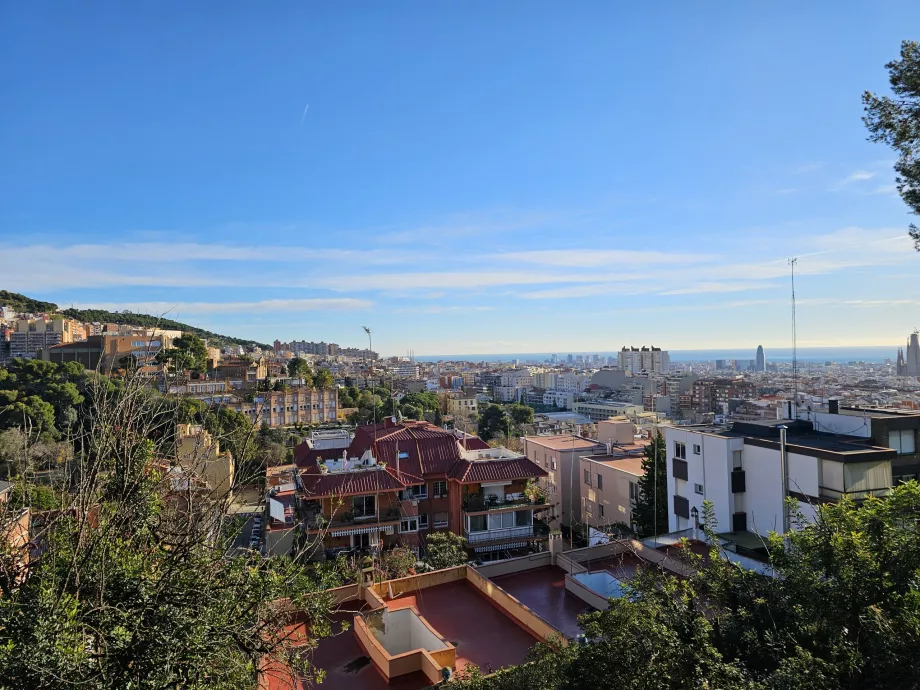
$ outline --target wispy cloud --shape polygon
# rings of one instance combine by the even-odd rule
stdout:
[[[689,286],[660,292],[661,295],[684,295],[693,294],[738,292],[771,289],[779,287],[778,283],[772,282],[748,281],[727,282],[707,281],[695,283]]]
[[[619,268],[628,268],[632,265],[665,265],[684,264],[715,259],[713,255],[691,253],[629,250],[607,250],[596,248],[585,249],[554,249],[511,252],[495,255],[495,259],[512,262],[516,261],[551,266],[579,268],[598,268],[602,267]]]
[[[100,303],[76,304],[76,308],[97,308],[115,311],[126,310],[132,312],[163,316],[171,318],[177,313],[186,314],[230,313],[248,314],[262,312],[288,312],[353,310],[370,309],[374,303],[368,300],[349,298],[309,298],[307,299],[275,299],[255,301],[220,302],[174,302]]]
[[[846,185],[855,182],[863,181],[871,179],[875,177],[876,173],[864,170],[859,170],[852,173],[844,179],[840,181],[840,185]]]

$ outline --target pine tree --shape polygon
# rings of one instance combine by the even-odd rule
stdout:
[[[659,430],[650,444],[646,446],[642,467],[644,474],[638,481],[639,494],[633,514],[633,518],[641,538],[668,532],[667,493],[666,444]],[[657,493],[657,507],[655,498]]]

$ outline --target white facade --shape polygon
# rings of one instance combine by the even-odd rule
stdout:
[[[618,366],[621,371],[636,373],[642,371],[657,373],[668,373],[670,366],[669,353],[660,349],[643,347],[644,348],[625,348],[618,353]]]
[[[719,532],[742,530],[765,536],[771,532],[784,533],[784,496],[781,457],[777,440],[724,434],[712,427],[667,427],[664,431],[667,448],[667,468],[669,529],[673,532],[697,526],[703,517],[703,502],[712,502]],[[798,509],[806,519],[813,519],[816,505],[823,501],[839,498],[844,493],[860,498],[868,494],[883,495],[891,485],[891,460],[874,460],[867,462],[842,462],[847,453],[831,453],[791,443],[788,447],[788,495],[798,499]],[[682,461],[686,461],[686,479],[680,477],[683,471]],[[876,452],[868,455],[874,459],[885,453]]]
[[[625,416],[634,417],[639,413],[644,411],[640,397],[640,404],[633,404],[625,402],[611,401],[595,401],[591,402],[583,401],[575,402],[572,408],[574,412],[584,415],[593,421],[603,421],[615,416]]]

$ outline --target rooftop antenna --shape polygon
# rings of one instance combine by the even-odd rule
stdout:
[[[797,345],[796,322],[796,309],[795,296],[794,273],[797,258],[790,258],[789,263],[791,270],[791,294],[792,328],[792,341],[793,347],[792,368],[794,395],[793,401],[797,415],[797,408],[798,404],[797,397],[798,392],[797,381]]]

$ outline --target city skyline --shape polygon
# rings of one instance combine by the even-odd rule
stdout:
[[[1,32],[19,67],[7,84],[13,106],[0,113],[0,140],[8,154],[0,172],[2,287],[61,304],[161,314],[220,333],[260,340],[323,340],[364,348],[363,324],[373,328],[375,349],[383,353],[457,354],[614,350],[625,344],[657,343],[671,350],[790,346],[789,257],[797,256],[798,347],[897,346],[917,324],[917,256],[905,231],[909,216],[894,190],[891,152],[866,140],[860,96],[865,89],[887,93],[885,63],[895,57],[902,27],[920,19],[920,7],[906,2],[859,9],[820,3],[800,10],[793,26],[778,8],[669,6],[645,11],[588,4],[581,16],[520,4],[428,10],[423,3],[385,14],[303,9],[275,17],[238,7],[215,24],[209,12],[185,12],[179,31],[166,8],[148,8],[126,16],[102,9],[13,7]]]

